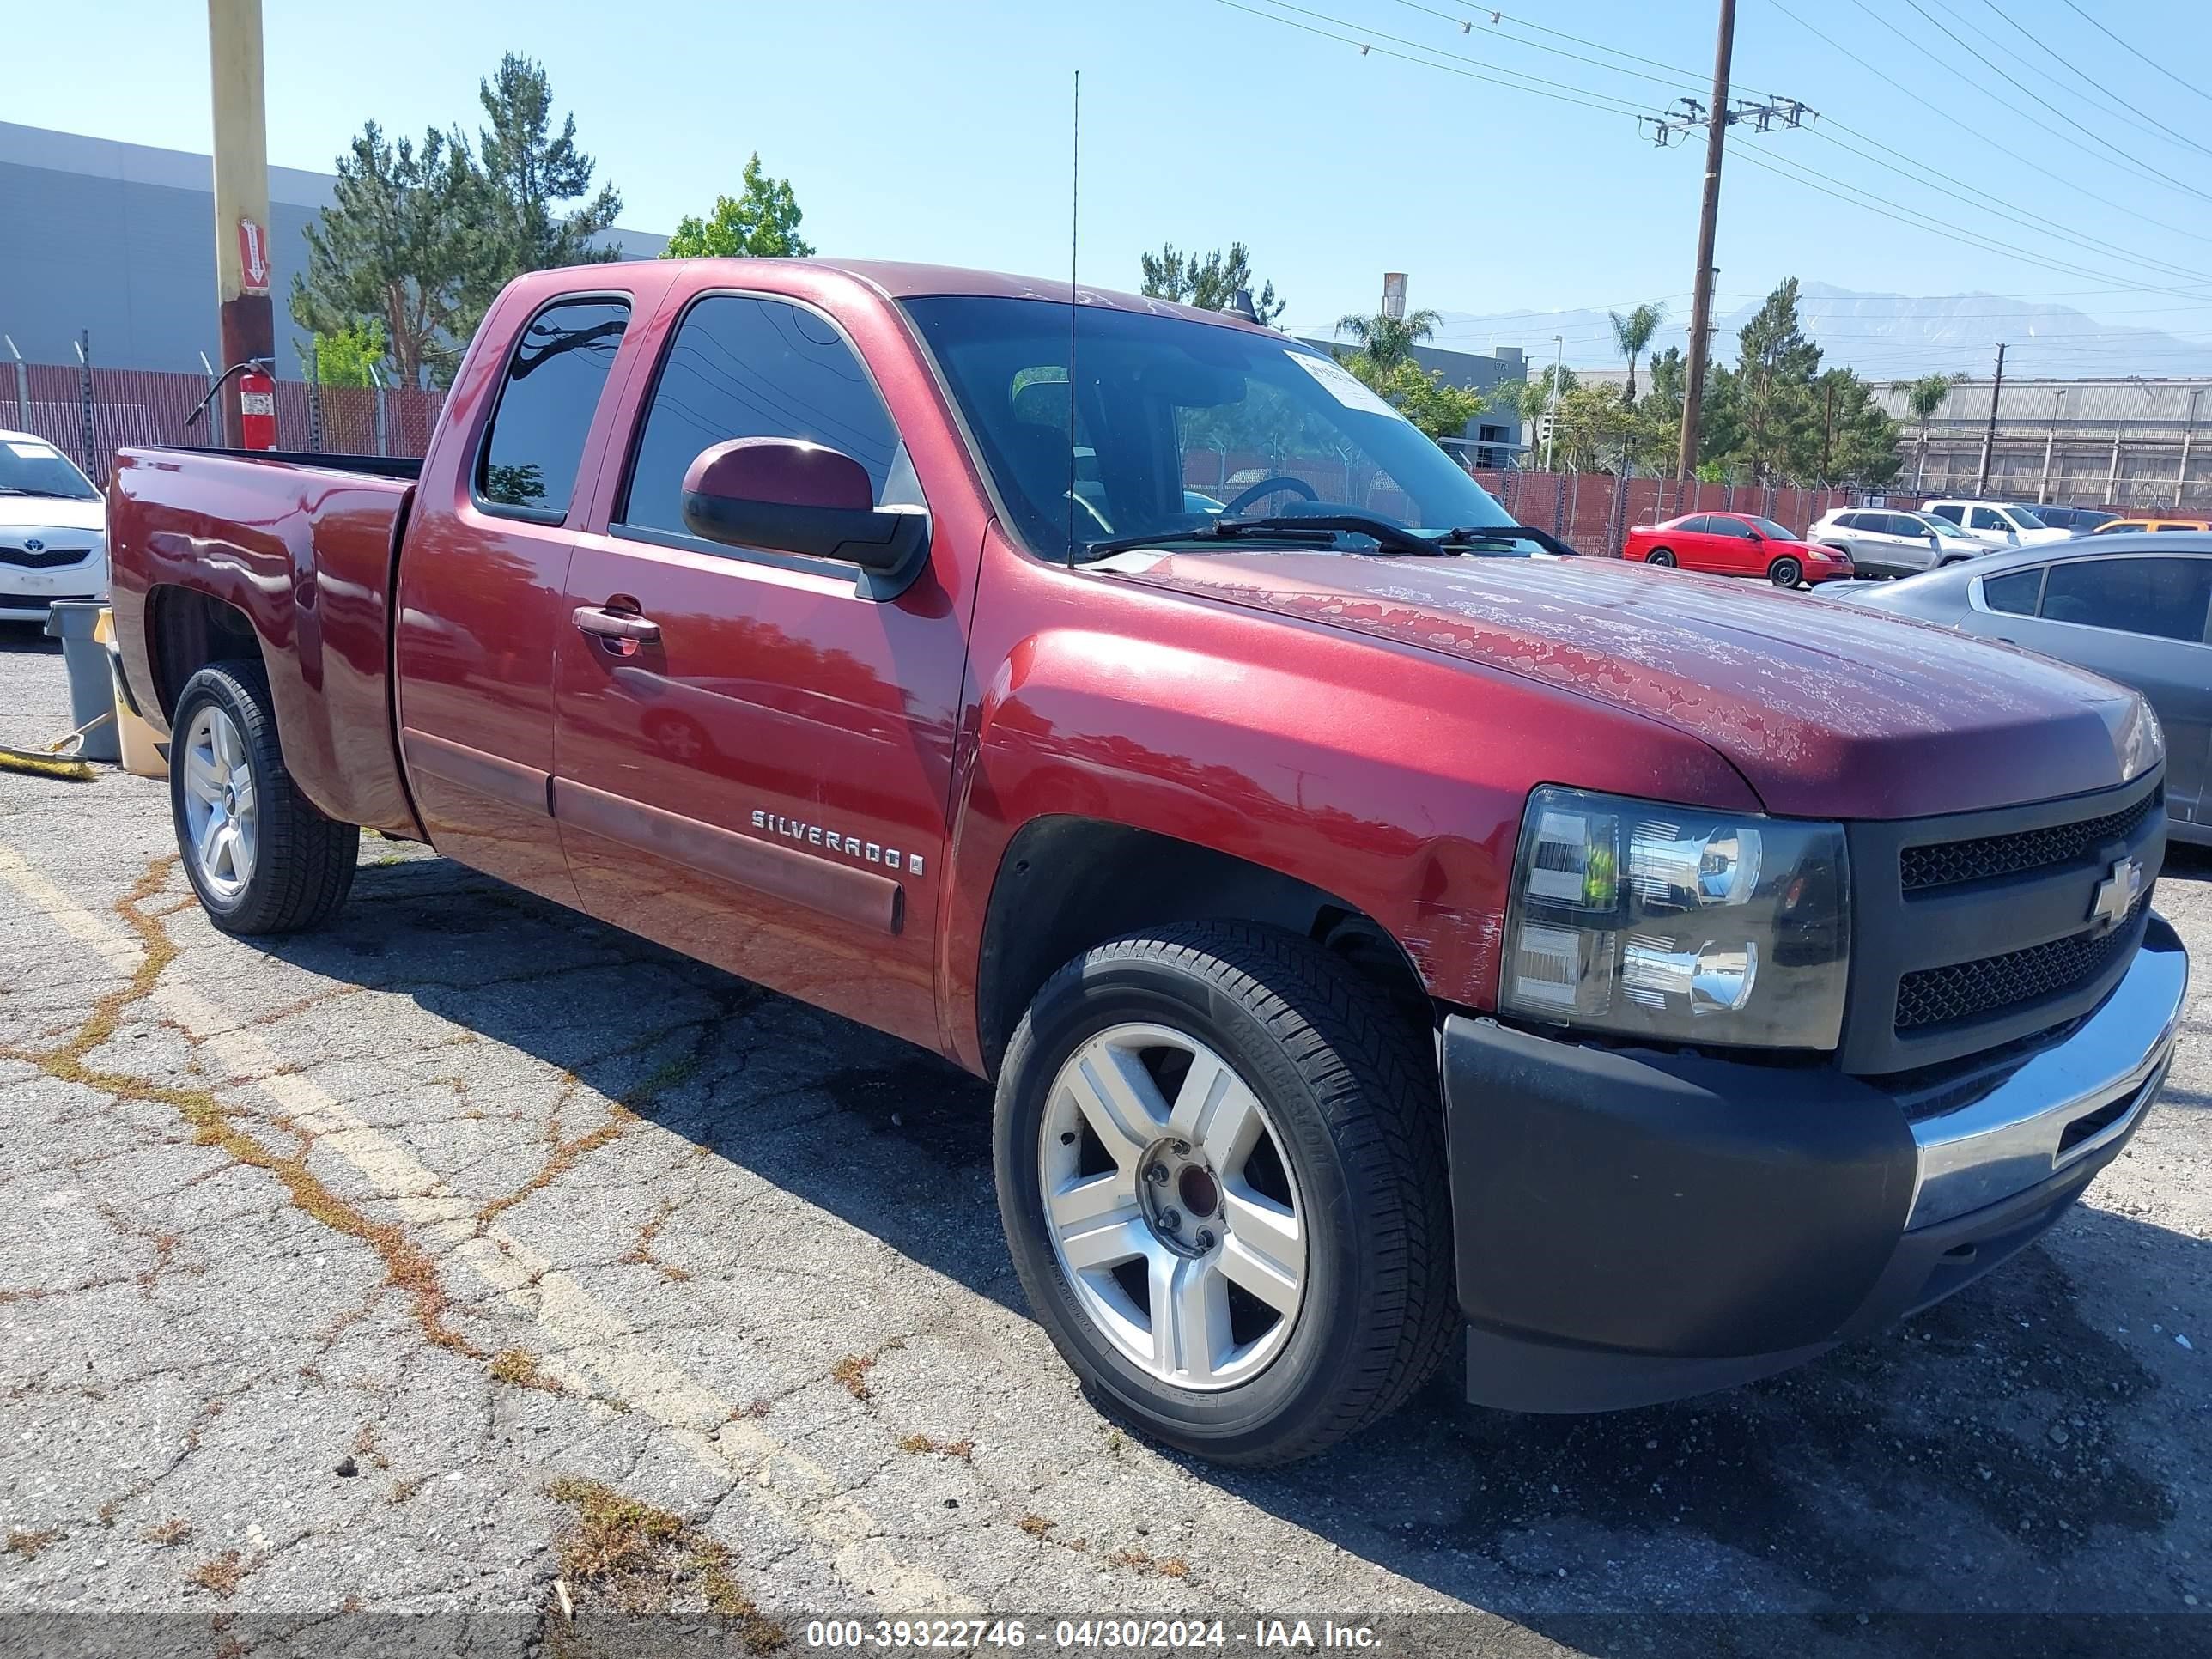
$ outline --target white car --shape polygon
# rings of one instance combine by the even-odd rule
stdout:
[[[2015,503],[1960,499],[1925,502],[1918,511],[1927,515],[1948,520],[1991,547],[2012,547],[2069,540],[2075,532],[2045,524],[2030,507]]]
[[[70,459],[46,441],[27,433],[0,430],[0,622],[45,622],[54,600],[108,599],[110,568],[105,534],[104,501],[100,492]]]
[[[1991,543],[1972,536],[1947,519],[1894,508],[1847,508],[1832,510],[1814,524],[1804,539],[1849,554],[1856,569],[1887,577],[1916,574],[1991,551]]]

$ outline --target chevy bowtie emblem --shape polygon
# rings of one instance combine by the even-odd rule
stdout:
[[[2114,862],[2094,891],[2088,920],[2098,923],[2097,932],[2108,932],[2125,920],[2143,890],[2143,869],[2140,860],[2130,856]]]

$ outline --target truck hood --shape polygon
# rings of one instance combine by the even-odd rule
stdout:
[[[1895,818],[1968,811],[2079,793],[2124,781],[2156,758],[2147,709],[2134,691],[2039,657],[1934,627],[1752,583],[1657,570],[1618,561],[1213,553],[1123,557],[1110,568],[1148,585],[1259,609],[1462,660],[1654,720],[1703,740],[1734,763],[1771,812],[1796,817]]]

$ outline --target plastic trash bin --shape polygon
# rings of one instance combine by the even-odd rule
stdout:
[[[114,720],[114,690],[107,647],[99,636],[100,619],[107,606],[100,601],[62,601],[52,604],[44,631],[61,641],[70,693],[72,720],[83,735],[74,752],[76,758],[115,763],[120,760],[119,738]]]

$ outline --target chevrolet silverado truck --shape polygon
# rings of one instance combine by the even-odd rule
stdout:
[[[505,882],[940,1054],[995,1085],[992,1133],[1002,1224],[1031,1309],[1095,1401],[1165,1443],[1231,1463],[1306,1455],[1404,1402],[1463,1334],[1468,1396],[1522,1412],[1584,1412],[1688,1396],[1785,1369],[1960,1290],[2047,1229],[2133,1134],[2165,1076],[2185,998],[2186,956],[2149,901],[2166,847],[2161,731],[2136,693],[2026,653],[1768,589],[1558,553],[1329,356],[1236,317],[1056,283],[915,265],[706,260],[593,265],[519,278],[471,342],[422,461],[136,448],[118,456],[109,505],[116,615],[130,696],[168,738],[175,827],[191,884],[216,927],[249,936],[331,922],[354,880],[359,826],[413,839]]]

